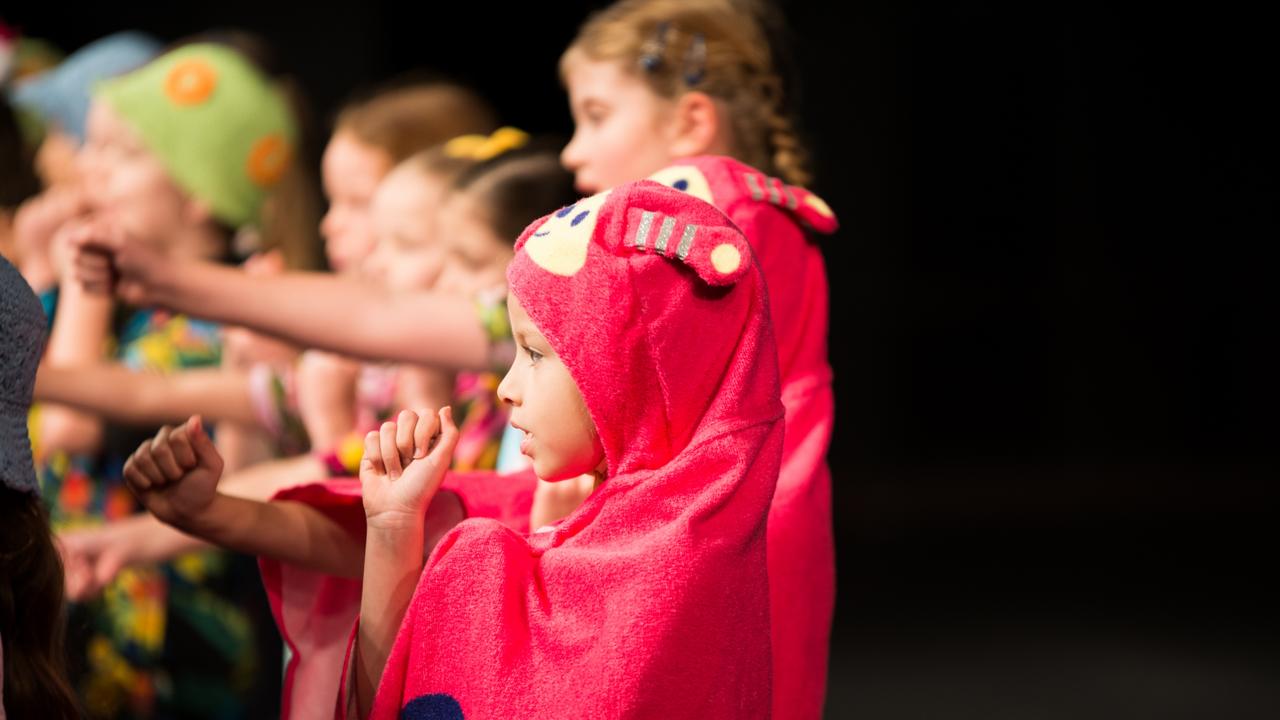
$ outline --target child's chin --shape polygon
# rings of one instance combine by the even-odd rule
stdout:
[[[581,476],[583,473],[568,467],[545,461],[541,461],[534,459],[533,464],[536,476],[544,481],[553,482],[559,482],[574,479]]]

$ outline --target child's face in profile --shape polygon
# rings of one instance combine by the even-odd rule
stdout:
[[[605,455],[598,433],[580,392],[570,373],[515,296],[507,296],[512,330],[517,346],[517,355],[509,371],[497,389],[499,398],[511,406],[510,420],[512,425],[526,433],[520,451],[529,458],[537,477],[548,481],[564,480],[603,470]]]
[[[575,52],[567,66],[566,81],[575,128],[573,138],[560,155],[563,165],[575,175],[575,183],[580,192],[590,194],[645,177],[667,166],[675,157],[671,151],[671,145],[676,133],[674,103],[657,95],[635,74],[626,72],[619,62],[593,60]]]
[[[396,291],[431,289],[439,278],[444,259],[444,252],[437,240],[435,229],[435,219],[444,190],[443,185],[438,179],[411,168],[406,168],[391,173],[378,188],[371,204],[371,217],[376,245],[363,264],[362,270],[368,278]]]
[[[325,250],[330,266],[339,273],[357,269],[374,247],[375,240],[371,217],[371,202],[379,184],[392,167],[392,160],[384,151],[362,142],[349,131],[339,130],[333,137],[324,152],[321,169],[324,190],[329,202],[329,209],[322,220],[320,229],[325,241]]]

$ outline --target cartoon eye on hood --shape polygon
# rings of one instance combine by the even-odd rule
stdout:
[[[609,190],[576,202],[558,211],[549,217],[533,232],[524,245],[524,249],[538,266],[551,273],[567,277],[575,274],[586,263],[587,249],[598,220],[599,210],[609,195]]]
[[[703,173],[697,168],[691,165],[674,165],[663,169],[651,175],[648,179],[687,193],[703,201],[715,205],[709,182]]]

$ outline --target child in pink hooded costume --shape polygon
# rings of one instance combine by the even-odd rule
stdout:
[[[444,536],[426,563],[381,677],[371,717],[767,717],[770,710],[770,664],[765,522],[779,467],[783,432],[776,359],[764,288],[750,249],[737,229],[710,205],[650,182],[638,182],[584,200],[530,227],[521,237],[508,276],[512,293],[574,380],[598,432],[607,476],[585,504],[550,531],[525,536],[492,519],[469,519]]]
[[[778,346],[786,419],[782,469],[767,521],[775,698],[787,698],[788,711],[803,714],[798,702],[818,714],[825,688],[828,640],[834,604],[834,546],[831,524],[831,483],[826,461],[834,414],[827,350],[827,282],[821,253],[808,232],[831,233],[837,228],[834,214],[820,198],[799,187],[789,186],[731,158],[710,156],[681,160],[652,178],[717,206],[743,231],[769,284],[770,304]],[[294,652],[286,676],[285,717],[292,706],[300,718],[311,705],[324,707],[359,600],[359,581],[331,578],[264,558],[263,575],[282,633]],[[519,532],[527,533],[535,476],[530,472],[506,476],[492,473],[450,474],[442,489],[458,494],[468,517],[496,518]],[[281,498],[307,501],[352,525],[363,523],[357,482],[340,481],[321,486],[307,486],[283,493]]]
[[[825,692],[829,638],[835,598],[835,566],[830,473],[826,460],[834,419],[832,373],[828,360],[828,288],[823,257],[811,233],[832,234],[838,226],[833,212],[821,198],[801,188],[788,185],[732,158],[708,156],[681,160],[651,177],[715,205],[729,216],[749,240],[768,286],[774,330],[777,340],[786,428],[781,470],[768,521],[768,546],[776,717],[819,717]]]

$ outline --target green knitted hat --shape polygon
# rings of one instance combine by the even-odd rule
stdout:
[[[196,198],[208,204],[217,219],[236,228],[256,222],[265,194],[282,176],[292,160],[297,131],[286,101],[261,72],[234,50],[216,44],[194,44],[171,51],[138,70],[100,85],[95,96],[105,101],[139,133],[147,147],[157,155],[179,186]]]

